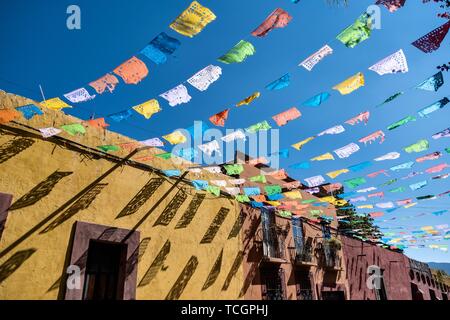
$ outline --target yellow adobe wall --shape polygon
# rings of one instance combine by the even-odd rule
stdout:
[[[36,135],[31,139],[35,141],[31,147],[0,164],[0,192],[14,194],[13,203],[54,172],[59,171],[74,173],[60,180],[50,193],[34,205],[10,212],[0,244],[0,299],[57,299],[59,290],[54,283],[62,276],[73,223],[79,221],[127,229],[131,229],[163,194],[171,187],[175,180],[168,178],[149,200],[133,215],[116,219],[119,213],[149,180],[157,175],[126,165],[117,169],[101,182],[108,184],[95,199],[89,207],[47,233],[39,234],[49,223],[45,224],[15,246],[14,242],[27,233],[85,187],[112,167],[114,163],[104,159],[90,160],[77,153],[61,147]],[[151,238],[138,266],[137,282],[139,283],[162,247],[169,240],[172,247],[162,268],[148,285],[137,288],[137,299],[164,299],[192,255],[198,258],[198,267],[182,294],[180,299],[237,299],[243,283],[243,266],[239,267],[227,290],[221,290],[234,262],[237,253],[241,248],[240,236],[228,239],[229,234],[239,215],[239,207],[236,202],[225,198],[216,198],[208,193],[190,225],[184,229],[175,229],[176,224],[187,208],[196,191],[182,182],[181,187],[185,187],[188,196],[168,226],[152,226],[178,190],[172,192],[139,228],[140,239]],[[85,137],[70,137],[63,133],[64,137],[92,147],[104,144],[116,144],[133,140],[111,132],[88,128]],[[31,121],[17,120],[35,128],[54,126],[81,120],[45,109],[45,116],[34,117]],[[230,209],[214,240],[209,245],[199,243],[218,212],[222,207]],[[223,256],[219,277],[206,291],[201,289],[223,248]],[[31,103],[25,99],[0,92],[0,108],[9,108]],[[9,273],[11,258],[22,252],[32,252],[13,273]],[[10,132],[0,132],[0,147],[18,137]],[[150,164],[158,168],[173,169],[174,165],[167,161],[156,159]],[[137,155],[162,152],[155,149]],[[125,156],[127,152],[119,152],[118,156]],[[11,127],[20,127],[13,124],[7,124]],[[201,176],[196,178],[205,179],[209,177]]]

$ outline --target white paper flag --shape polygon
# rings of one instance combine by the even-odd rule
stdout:
[[[345,128],[341,125],[339,125],[334,127],[333,127],[326,130],[318,134],[318,136],[329,135],[334,135],[339,134],[345,132]]]
[[[219,144],[217,140],[215,140],[206,144],[200,145],[197,147],[202,151],[209,156],[210,156],[215,152],[216,152],[220,155],[221,153]]]
[[[228,183],[235,185],[241,185],[245,183],[247,181],[244,179],[233,179],[228,181],[230,182]]]
[[[62,130],[52,127],[47,127],[49,128],[45,128],[39,129],[39,130],[44,138],[48,138],[58,134],[62,132]]]
[[[221,168],[221,167],[216,166],[214,167],[205,167],[204,170],[208,171],[208,172],[217,174],[218,172],[218,174],[222,173]]]
[[[64,95],[64,97],[68,100],[73,103],[76,103],[85,102],[93,99],[97,96],[95,95],[90,95],[88,91],[84,88],[80,88]]]
[[[384,203],[380,203],[376,204],[376,207],[380,208],[385,209],[393,208],[394,207],[394,203],[392,202],[388,202]]]
[[[382,156],[375,159],[373,160],[378,162],[380,161],[391,160],[393,160],[397,159],[401,156],[400,153],[396,152],[392,152]]]
[[[187,103],[191,100],[191,96],[188,93],[188,91],[186,87],[182,84],[178,86],[160,95],[160,96],[168,101],[170,106],[174,107],[180,104]]]
[[[246,137],[245,133],[240,130],[238,130],[221,138],[221,140],[227,143],[236,140],[240,139],[246,141]]]
[[[309,177],[311,178],[306,178],[305,181],[307,182],[308,186],[312,188],[312,187],[316,187],[325,183],[325,178],[324,180],[323,176],[319,175],[320,176]]]
[[[219,187],[226,187],[227,185],[227,181],[223,180],[211,180],[210,183]]]
[[[318,51],[313,54],[302,62],[301,62],[299,66],[303,66],[306,70],[311,71],[314,67],[317,64],[325,57],[333,53],[333,49],[330,46],[326,45],[323,47]]]
[[[145,141],[140,141],[140,143],[146,146],[155,147],[163,147],[164,145],[164,143],[158,138],[151,138],[153,139],[143,140]]]
[[[338,156],[341,159],[350,157],[353,154],[360,150],[360,148],[357,144],[353,143],[350,144],[334,151]]]
[[[187,80],[189,84],[190,84],[196,88],[201,91],[203,91],[207,90],[210,85],[219,79],[221,74],[222,74],[222,70],[219,66],[209,65],[197,73],[189,79]]]
[[[369,69],[381,75],[396,73],[404,73],[408,72],[408,66],[406,58],[402,49],[393,54],[385,58],[369,68]]]
[[[235,196],[239,194],[240,194],[240,188],[236,187],[226,187],[225,189],[227,193],[228,193],[233,196]]]
[[[369,187],[369,188],[357,190],[356,192],[359,193],[365,193],[377,190],[377,188],[375,187]]]

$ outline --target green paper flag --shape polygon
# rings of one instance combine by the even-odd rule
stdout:
[[[445,151],[450,154],[450,148],[446,148]]]
[[[403,187],[398,187],[398,188],[390,190],[391,193],[398,193],[405,192],[405,188]]]
[[[358,44],[363,41],[369,38],[371,34],[371,19],[369,14],[364,13],[351,25],[339,34],[336,38],[340,41],[346,46],[350,48],[354,48]]]
[[[263,122],[258,123],[247,128],[246,131],[250,132],[251,133],[255,133],[260,131],[264,131],[268,130],[272,128],[268,122],[267,121],[263,121]]]
[[[249,202],[251,201],[249,197],[246,195],[236,195],[235,197],[238,202],[243,203]]]
[[[217,60],[219,61],[226,64],[243,62],[248,56],[252,56],[256,51],[254,47],[251,43],[247,41],[242,40],[238,43],[224,55]]]
[[[250,181],[253,182],[266,183],[267,181],[265,176],[263,175],[260,175],[252,177],[251,176]]]
[[[384,102],[377,106],[378,107],[391,102],[402,95],[403,95],[403,92],[399,92],[397,93],[396,93],[391,96],[384,101]]]
[[[278,194],[282,192],[282,188],[278,185],[272,185],[270,186],[265,186],[264,188],[267,194],[267,195],[271,196],[270,195]]]
[[[398,181],[396,180],[398,179],[392,179],[380,185],[380,187],[382,187],[390,185]]]
[[[357,177],[359,178],[356,178],[344,181],[344,182],[349,188],[353,189],[357,187],[366,183],[366,182],[365,178],[361,177]]]
[[[302,204],[310,204],[316,202],[316,200],[314,199],[310,199],[306,200],[304,200],[303,199]]]
[[[216,196],[220,196],[220,187],[215,186],[211,186],[209,185],[206,189],[206,191]]]
[[[388,130],[393,130],[410,122],[415,121],[416,121],[416,118],[412,116],[408,116],[408,117],[402,119],[394,123],[387,127]]]
[[[286,218],[288,218],[292,217],[292,212],[288,211],[280,210],[282,211],[279,211],[277,212],[279,216]]]
[[[224,167],[227,172],[228,175],[237,175],[241,174],[244,170],[243,166],[240,164],[236,164],[232,165],[225,165]]]
[[[417,142],[416,143],[404,148],[404,151],[408,153],[414,153],[412,152],[418,153],[426,150],[429,148],[429,144],[427,140],[422,139]]]
[[[104,145],[102,146],[98,146],[97,148],[105,152],[115,152],[120,150],[120,147],[119,146],[111,145]]]
[[[173,154],[171,153],[163,153],[155,155],[155,157],[161,158],[165,160],[168,160],[172,158],[173,156]]]
[[[70,125],[65,125],[61,126],[61,129],[68,133],[69,135],[74,136],[78,134],[84,135],[86,132],[86,130],[82,124],[68,124]]]

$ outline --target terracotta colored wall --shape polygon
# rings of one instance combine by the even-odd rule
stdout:
[[[260,267],[263,263],[262,228],[261,223],[260,210],[243,205],[241,208],[246,217],[242,230],[242,236],[244,247],[244,286],[241,292],[245,299],[260,300],[262,295],[260,271]],[[321,299],[321,291],[345,291],[345,270],[342,263],[342,270],[332,271],[327,271],[321,266],[320,259],[321,254],[318,249],[319,245],[322,241],[322,232],[319,226],[314,226],[304,223],[304,232],[305,238],[310,237],[314,238],[313,247],[316,249],[314,255],[311,267],[304,269],[311,272],[312,276],[312,284],[313,294],[315,299]],[[296,267],[293,262],[294,254],[292,250],[295,247],[290,219],[288,219],[276,216],[276,224],[284,229],[288,231],[285,243],[285,248],[286,262],[279,265],[284,270],[285,278],[285,282],[286,298],[290,300],[297,300],[297,292],[295,274]],[[342,252],[339,252],[340,257],[342,260]]]
[[[409,259],[409,264],[406,266],[408,267],[407,271],[409,276],[410,282],[415,284],[423,293],[423,300],[431,300],[431,295],[430,290],[434,291],[435,295],[438,299],[442,299],[443,291],[439,285],[433,278],[431,271],[427,265],[423,263],[418,262]]]
[[[56,171],[68,173],[42,194],[28,198],[31,204],[9,211],[5,229],[0,241],[0,299],[57,299],[60,293],[59,281],[64,274],[71,246],[73,227],[76,221],[132,230],[149,210],[174,185],[175,179],[163,178],[163,182],[149,199],[141,202],[129,216],[117,217],[120,213],[152,178],[162,178],[155,173],[129,165],[120,166],[105,176],[91,202],[77,202],[80,191],[114,167],[116,163],[107,159],[99,153],[95,155],[46,140],[31,130],[26,135],[10,129],[10,127],[22,128],[16,124],[0,127],[0,149],[26,138],[34,143],[19,153],[10,148],[11,157],[0,157],[0,193],[13,194],[13,208],[18,199],[28,194]],[[138,228],[141,243],[146,239],[139,252],[137,279],[137,299],[165,299],[170,292],[184,299],[236,299],[242,286],[242,266],[235,258],[242,245],[237,222],[240,210],[237,203],[227,198],[219,198],[203,192],[198,193],[186,183],[181,183],[160,204]],[[88,127],[86,137],[73,137],[78,142],[93,147],[105,144],[115,144],[132,140],[114,133]],[[34,118],[26,124],[37,128],[79,121],[63,114],[45,110],[47,115]],[[193,200],[199,193],[206,196],[197,211],[192,213],[192,222],[183,226],[179,225],[180,220],[191,206]],[[0,93],[1,106],[13,107],[25,104],[31,101]],[[156,223],[166,209],[172,209],[173,219],[165,225]],[[150,164],[163,169],[173,168],[173,162],[156,159]],[[186,198],[178,208],[170,203],[180,189]],[[193,272],[183,288],[183,271]],[[222,207],[228,210],[223,218],[216,218]],[[217,230],[214,237],[205,237],[208,230]],[[69,213],[74,213],[66,221],[60,218]],[[155,149],[138,155],[159,152]],[[117,155],[125,156],[128,152],[122,151]],[[66,133],[63,137],[70,138]],[[209,179],[204,176],[198,178]]]
[[[408,274],[409,266],[408,258],[405,255],[385,249],[347,237],[342,236],[344,259],[347,272],[347,276],[349,299],[354,300],[375,300],[375,292],[367,287],[366,282],[368,277],[367,270],[368,266],[375,265],[384,270],[384,279],[388,300],[411,300],[411,294],[410,283]]]

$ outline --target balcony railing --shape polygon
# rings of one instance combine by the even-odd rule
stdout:
[[[307,244],[303,244],[303,246],[299,247],[289,247],[289,249],[291,260],[294,264],[301,265],[310,265],[315,263],[314,258],[313,249],[312,245]]]
[[[341,258],[339,254],[340,250],[330,243],[326,242],[322,243],[323,252],[322,259],[322,263],[326,268],[335,269],[341,269]]]
[[[267,228],[263,228],[263,238],[264,256],[267,260],[283,262],[286,258],[285,249],[285,240],[286,236],[281,228],[277,226],[271,226]]]
[[[299,289],[301,290],[297,290],[297,299],[300,300],[314,300],[313,295],[313,293],[311,289]]]

